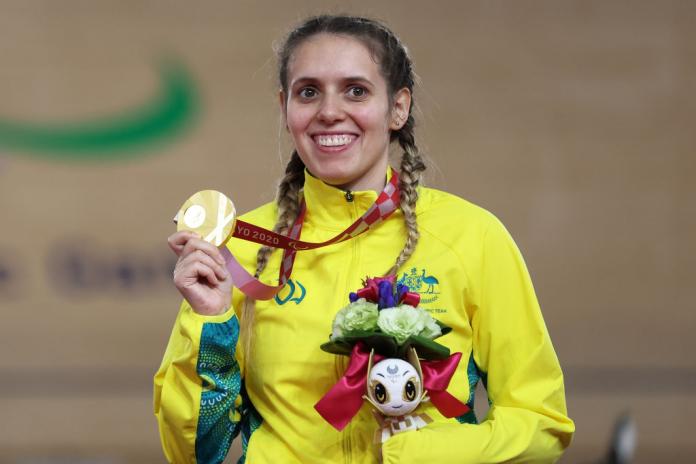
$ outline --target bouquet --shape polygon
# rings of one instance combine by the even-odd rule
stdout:
[[[332,354],[351,356],[350,363],[344,375],[315,406],[320,415],[338,430],[342,430],[360,409],[364,400],[372,404],[379,427],[375,435],[375,443],[381,444],[394,434],[422,428],[433,420],[427,415],[413,413],[422,402],[430,401],[445,417],[455,417],[469,412],[469,407],[445,391],[461,357],[461,353],[450,354],[450,349],[433,340],[450,332],[451,328],[436,320],[426,311],[419,307],[420,296],[404,285],[396,283],[395,275],[382,278],[367,278],[362,289],[349,295],[349,304],[338,311],[334,319],[329,341],[321,345],[321,349]]]
[[[449,356],[449,349],[433,340],[450,332],[451,328],[434,319],[428,312],[418,306],[420,295],[410,291],[407,286],[395,283],[395,275],[383,278],[367,278],[364,282],[365,287],[349,295],[350,304],[339,310],[334,319],[330,341],[321,345],[321,350],[340,355],[350,355],[354,345],[360,340],[369,348],[386,357],[406,358],[411,346],[416,349],[420,357],[427,359],[443,359]]]

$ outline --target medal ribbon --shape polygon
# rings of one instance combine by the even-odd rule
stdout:
[[[345,230],[329,240],[318,243],[301,241],[299,238],[306,213],[306,205],[303,198],[301,205],[300,212],[287,237],[261,227],[237,219],[232,236],[244,240],[276,248],[283,248],[284,252],[280,268],[277,287],[264,284],[255,278],[242,267],[226,246],[221,246],[221,252],[226,262],[226,266],[231,276],[233,284],[248,296],[258,300],[267,300],[273,298],[282,288],[290,277],[297,251],[314,249],[351,239],[363,233],[382,222],[397,209],[399,203],[398,174],[392,170],[392,177],[376,200],[366,212]]]

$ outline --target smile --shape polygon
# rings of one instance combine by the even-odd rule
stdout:
[[[325,147],[340,147],[348,145],[355,140],[356,136],[352,134],[324,134],[322,135],[317,135],[313,136],[314,141],[320,146]]]

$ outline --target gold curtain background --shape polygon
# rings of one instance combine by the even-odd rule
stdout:
[[[625,410],[633,415],[639,430],[638,463],[687,462],[696,456],[692,435],[696,406],[694,273],[696,261],[695,160],[696,3],[680,1],[352,1],[346,2],[1,0],[0,5],[0,365],[0,462],[163,463],[151,401],[151,378],[159,364],[180,300],[170,280],[172,260],[166,244],[175,211],[192,192],[209,187],[229,193],[242,212],[271,199],[290,146],[279,123],[272,44],[307,14],[329,11],[369,15],[385,20],[409,46],[422,82],[417,92],[418,144],[432,158],[427,184],[458,194],[494,212],[506,224],[526,257],[555,347],[565,370],[569,413],[578,426],[575,441],[562,463],[592,462],[604,454],[615,417]],[[97,125],[143,123],[150,113],[144,108],[177,81],[186,104],[161,109],[174,123],[89,140]],[[162,63],[175,63],[179,80],[168,84]]]

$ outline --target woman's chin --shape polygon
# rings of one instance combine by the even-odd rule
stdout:
[[[315,177],[327,184],[339,188],[354,183],[359,176],[346,169],[335,168],[329,169],[323,168],[325,169],[318,169],[310,170],[310,173]]]

